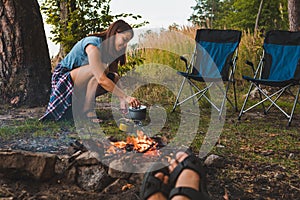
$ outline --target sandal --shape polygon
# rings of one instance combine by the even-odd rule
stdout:
[[[155,173],[156,174],[159,172],[163,173],[165,175],[169,175],[168,167],[167,167],[160,163],[156,163],[150,168],[149,172],[146,173],[144,177],[142,187],[141,185],[140,195],[141,199],[146,200],[152,195],[159,192],[163,194],[166,198],[168,197],[171,190],[171,187],[158,178],[155,177]]]
[[[191,151],[185,151],[189,155],[182,162],[178,163],[178,164],[170,175],[170,177],[169,181],[171,185],[172,189],[169,196],[169,199],[171,199],[175,196],[180,195],[185,196],[192,200],[209,200],[210,198],[207,190],[206,179],[206,173],[199,158],[195,157],[192,153]],[[179,176],[183,170],[188,169],[192,170],[198,174],[200,179],[199,186],[199,191],[196,190],[192,188],[186,187],[177,187],[176,189],[175,185]]]

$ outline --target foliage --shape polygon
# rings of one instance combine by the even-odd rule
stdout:
[[[263,39],[264,39],[261,35],[257,35],[256,38],[249,30],[247,31],[242,31],[242,37],[239,46],[239,53],[237,65],[238,66],[235,75],[236,78],[242,80],[242,74],[251,76],[253,75],[251,67],[245,64],[247,60],[252,62],[256,67],[258,63],[262,54],[262,49]]]
[[[50,39],[56,43],[60,43],[63,48],[67,52],[71,49],[76,42],[90,33],[100,32],[104,30],[115,20],[121,18],[126,18],[130,17],[136,20],[140,19],[142,17],[139,15],[130,14],[126,13],[122,13],[117,15],[111,15],[110,4],[111,0],[63,0],[59,1],[55,0],[43,0],[41,8],[42,12],[47,15],[46,22],[54,27],[51,32],[54,36]],[[144,22],[137,24],[132,25],[134,28],[142,26],[149,22],[144,21]]]
[[[193,7],[194,13],[189,20],[195,24],[202,26],[200,27],[221,28],[234,28],[242,30],[248,30],[253,31],[259,7],[261,0],[226,0],[222,1],[204,0],[196,0],[196,6]],[[288,25],[287,0],[280,0],[266,1],[263,2],[263,7],[261,15],[259,21],[259,29],[262,31],[267,31],[273,29],[288,29]],[[209,25],[206,23],[209,22]]]
[[[180,27],[175,30],[162,30],[158,33],[156,32],[148,32],[144,34],[142,39],[139,44],[139,56],[143,58],[145,64],[154,63],[162,64],[173,68],[176,70],[184,70],[185,68],[184,62],[180,60],[179,56],[184,55],[189,60],[194,50],[195,45],[194,41],[196,30],[200,27]],[[254,36],[254,34],[249,30],[242,31],[242,36],[241,41],[239,47],[239,54],[237,62],[237,69],[235,75],[237,79],[242,80],[242,74],[251,75],[252,71],[249,67],[245,65],[246,59],[257,65],[262,54],[263,35]],[[144,47],[155,47],[153,48],[142,48]],[[178,36],[182,38],[180,40]]]
[[[126,56],[127,56],[126,60],[127,60],[126,64],[122,66],[119,66],[118,71],[119,72],[121,76],[125,74],[129,71],[134,69],[136,67],[142,64],[144,64],[143,63],[145,59],[142,57],[141,52],[135,49],[128,52]]]
[[[265,30],[267,31],[273,29],[286,29],[288,28],[287,4],[282,0],[275,0],[271,1],[264,1],[261,16],[259,23],[260,30]],[[233,7],[236,12],[229,13],[225,20],[229,21],[232,27],[237,27],[245,30],[249,29],[250,30],[254,30],[256,16],[259,8],[260,0],[238,0],[233,3]]]
[[[201,27],[212,28],[214,27],[214,21],[218,21],[218,19],[220,15],[222,12],[222,6],[223,2],[220,0],[196,0],[196,5],[191,8],[195,11],[194,12],[190,17],[188,20],[189,21],[196,25]]]

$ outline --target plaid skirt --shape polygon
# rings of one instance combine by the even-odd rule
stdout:
[[[70,70],[64,67],[60,64],[58,64],[55,69],[52,75],[51,86],[51,90],[50,99],[45,113],[40,119],[40,120],[51,119],[58,120],[62,118],[62,117],[65,113],[72,103],[73,83],[72,78],[71,80]]]

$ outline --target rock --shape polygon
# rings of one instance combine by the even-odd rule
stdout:
[[[73,166],[69,169],[68,169],[64,175],[64,180],[67,182],[71,183],[75,183],[76,181],[77,174],[75,173],[77,172],[76,167]]]
[[[118,160],[113,160],[110,164],[108,172],[109,175],[114,178],[125,178],[125,179],[130,177],[131,173],[126,172],[117,170],[115,169],[118,168],[120,166],[122,166],[122,161]]]
[[[91,166],[81,166],[77,168],[77,183],[82,189],[90,191],[101,191],[110,184],[114,181],[107,173],[104,167],[100,165],[95,165]]]
[[[221,157],[217,155],[213,154],[209,155],[205,160],[204,163],[206,166],[210,166],[219,167],[219,168],[224,167],[224,159]]]
[[[19,151],[0,151],[0,172],[1,172],[9,176],[10,175],[14,177],[18,177],[22,176],[31,177],[37,180],[45,180],[49,179],[55,175],[55,164],[57,159],[56,155],[51,154],[47,153],[33,153],[25,151]]]
[[[57,159],[55,166],[55,173],[58,174],[62,174],[66,171],[69,166],[69,156],[65,155],[59,155],[58,154]]]
[[[288,157],[288,159],[294,159],[295,158],[295,154],[294,153],[290,153]]]
[[[81,166],[88,165],[94,165],[99,164],[100,157],[99,156],[96,152],[88,151],[86,152],[84,152],[77,157],[76,160],[77,165]]]

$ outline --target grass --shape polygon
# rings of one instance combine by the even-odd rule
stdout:
[[[283,115],[275,110],[271,110],[269,115],[263,116],[260,107],[255,109],[248,114],[242,116],[241,121],[237,120],[238,114],[227,105],[225,124],[220,131],[220,136],[217,143],[209,153],[218,155],[233,163],[219,173],[217,178],[223,180],[230,180],[247,177],[254,173],[257,177],[260,176],[255,170],[256,167],[264,168],[266,166],[279,166],[284,168],[286,176],[291,177],[295,174],[299,176],[300,143],[299,126],[300,115],[298,106],[296,109],[295,118],[291,127],[287,127],[287,121]],[[159,82],[154,82],[162,76],[170,79],[175,78],[158,70],[160,64],[171,67],[176,70],[185,68],[183,62],[179,60],[179,53],[174,52],[192,51],[189,46],[186,50],[181,46],[174,46],[172,38],[177,39],[176,35],[167,36],[168,32],[163,32],[161,37],[166,38],[164,44],[160,44],[155,35],[148,35],[143,42],[143,46],[151,46],[166,45],[167,50],[157,49],[149,49],[143,48],[139,55],[143,57],[145,64],[153,64],[151,70],[146,71],[149,76],[154,77],[150,82],[143,85],[136,89],[133,94],[149,107],[153,105],[158,104],[165,109],[167,118],[165,123],[158,134],[167,141],[173,141],[181,123],[189,124],[189,121],[181,122],[182,115],[180,108],[171,113],[176,94],[173,93],[170,88],[163,87]],[[72,132],[77,132],[69,123],[52,123],[54,122],[41,123],[36,119],[23,122],[15,122],[11,124],[0,127],[0,138],[6,140],[14,138],[32,136],[52,136],[66,130]],[[240,47],[240,51],[236,76],[239,81],[237,87],[238,104],[240,109],[244,99],[243,95],[246,94],[249,83],[241,81],[241,74],[247,73],[251,73],[251,69],[243,67],[245,60],[249,58],[254,63],[258,63],[259,56],[262,38],[255,38],[249,33],[244,31]],[[200,103],[201,110],[196,134],[190,146],[195,152],[199,151],[210,125],[211,112],[209,105],[205,102]],[[104,120],[101,126],[106,136],[115,138],[119,140],[125,139],[128,135],[118,129],[118,125],[113,116],[112,111],[108,109],[104,110],[99,109],[97,112],[98,117]],[[195,29],[186,27],[179,31],[193,39]],[[96,100],[100,103],[111,101],[110,95],[106,95]],[[278,103],[291,110],[292,102],[283,101]],[[145,69],[137,67],[135,72],[143,73]],[[240,181],[247,183],[250,188],[251,183],[245,178]],[[249,188],[245,186],[241,186],[244,192],[248,192]],[[148,116],[145,122],[146,126],[151,121]],[[181,141],[177,139],[176,143],[180,145]],[[250,99],[250,104],[254,101]]]
[[[243,116],[241,121],[237,120],[238,113],[234,112],[227,104],[226,119],[217,143],[207,155],[215,154],[224,158],[227,164],[216,172],[212,172],[212,179],[226,185],[232,193],[237,194],[242,193],[251,197],[263,197],[261,196],[270,197],[270,194],[264,194],[255,192],[255,186],[256,181],[268,179],[269,181],[260,184],[262,188],[267,187],[270,181],[274,179],[274,174],[281,173],[287,178],[278,182],[277,184],[284,184],[288,189],[289,186],[299,188],[299,186],[296,180],[299,176],[299,163],[300,147],[299,122],[300,116],[299,109],[296,110],[296,118],[293,122],[291,127],[286,127],[287,121],[282,114],[277,111],[271,111],[269,115],[263,117],[260,109],[256,109],[252,112]],[[0,127],[0,136],[1,140],[42,136],[47,137],[52,137],[65,131],[72,133],[76,132],[75,128],[66,122],[53,123],[53,122],[42,123],[35,119],[31,119],[20,122],[16,122]],[[167,118],[166,122],[158,134],[166,141],[171,141],[179,145],[184,142],[175,137],[179,127],[182,114],[180,108],[172,112],[172,104],[167,100],[162,104],[166,110]],[[96,110],[99,117],[104,120],[101,127],[107,137],[113,137],[118,140],[124,140],[128,135],[118,129],[117,122],[114,121],[111,109],[103,109]],[[194,152],[198,152],[206,135],[209,125],[211,115],[210,108],[202,106],[196,135],[190,145]],[[98,102],[106,102],[111,98],[105,97]],[[239,106],[242,102],[242,99],[238,99]],[[255,112],[260,112],[260,115],[256,116]],[[145,125],[150,121],[147,117]],[[216,185],[215,188],[220,188],[220,185]],[[150,107],[151,100],[148,95]],[[200,105],[206,105],[205,103]]]
[[[0,138],[4,140],[7,140],[16,138],[29,137],[34,136],[32,137],[47,136],[53,136],[57,133],[59,133],[65,130],[67,130],[71,132],[76,130],[71,125],[69,122],[49,122],[43,123],[41,122],[37,119],[28,119],[24,121],[13,121],[7,125],[1,126],[0,131]]]

